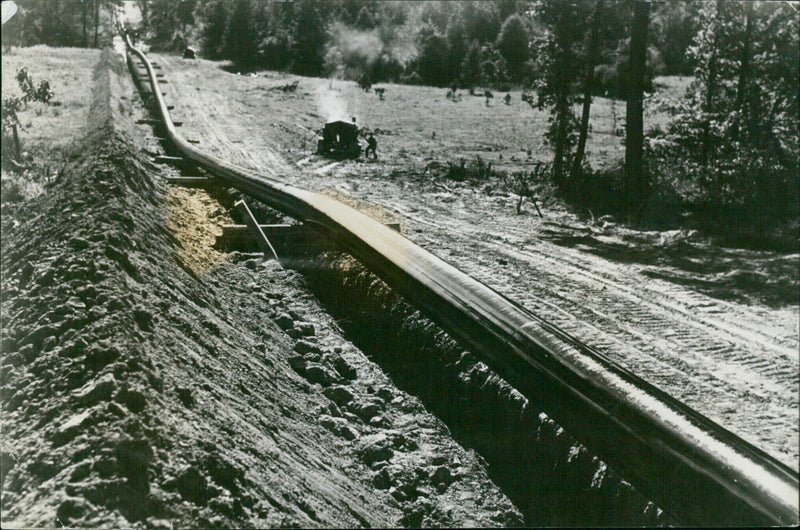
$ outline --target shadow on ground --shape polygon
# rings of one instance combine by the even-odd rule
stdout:
[[[578,249],[616,262],[642,265],[642,273],[650,277],[672,282],[721,300],[749,303],[757,302],[775,308],[797,304],[800,296],[800,254],[720,247],[701,240],[691,232],[676,231],[660,232],[634,232],[615,228],[601,233],[577,234],[568,231],[546,230],[542,234],[544,238],[558,245]]]

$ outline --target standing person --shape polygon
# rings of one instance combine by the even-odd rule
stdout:
[[[370,133],[367,139],[368,146],[365,152],[365,156],[369,156],[370,151],[372,151],[373,159],[377,159],[376,149],[377,147],[377,142],[373,134],[374,133]]]

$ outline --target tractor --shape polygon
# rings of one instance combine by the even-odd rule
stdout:
[[[322,138],[318,139],[317,146],[317,154],[332,158],[357,158],[361,153],[361,147],[358,141],[358,128],[355,123],[351,123],[344,121],[334,121],[325,124],[322,133]]]

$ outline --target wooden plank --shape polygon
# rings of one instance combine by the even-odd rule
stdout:
[[[256,241],[260,249],[266,256],[270,254],[274,257],[276,261],[279,261],[276,251],[265,234],[261,229],[257,221],[244,200],[240,200],[234,205],[242,214],[250,231],[251,235]]]
[[[167,177],[167,183],[184,187],[201,188],[210,186],[216,184],[216,179],[207,177]]]
[[[299,224],[295,225],[281,224],[273,225],[260,223],[259,227],[272,244],[283,253],[290,254],[299,248],[326,248],[331,246],[329,242],[324,241],[317,232],[306,225]],[[249,228],[245,224],[222,225],[222,234],[217,236],[215,246],[224,249],[243,249],[252,248],[255,242]]]
[[[159,155],[155,157],[155,162],[160,163],[178,163],[184,161],[184,157],[179,157],[163,155]]]
[[[161,121],[157,119],[151,118],[144,118],[136,120],[137,125],[138,124],[155,125],[160,125]]]
[[[316,236],[316,233],[304,225],[276,224],[259,224],[259,227],[268,238],[281,239],[296,237],[301,238],[305,238],[311,236]],[[247,225],[237,224],[227,224],[222,226],[223,232],[222,236],[232,238],[250,237],[250,233]]]

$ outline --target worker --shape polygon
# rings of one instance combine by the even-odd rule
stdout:
[[[377,147],[377,142],[373,134],[370,133],[367,140],[368,146],[365,152],[365,156],[369,156],[370,151],[372,151],[373,159],[377,159],[376,149]]]

